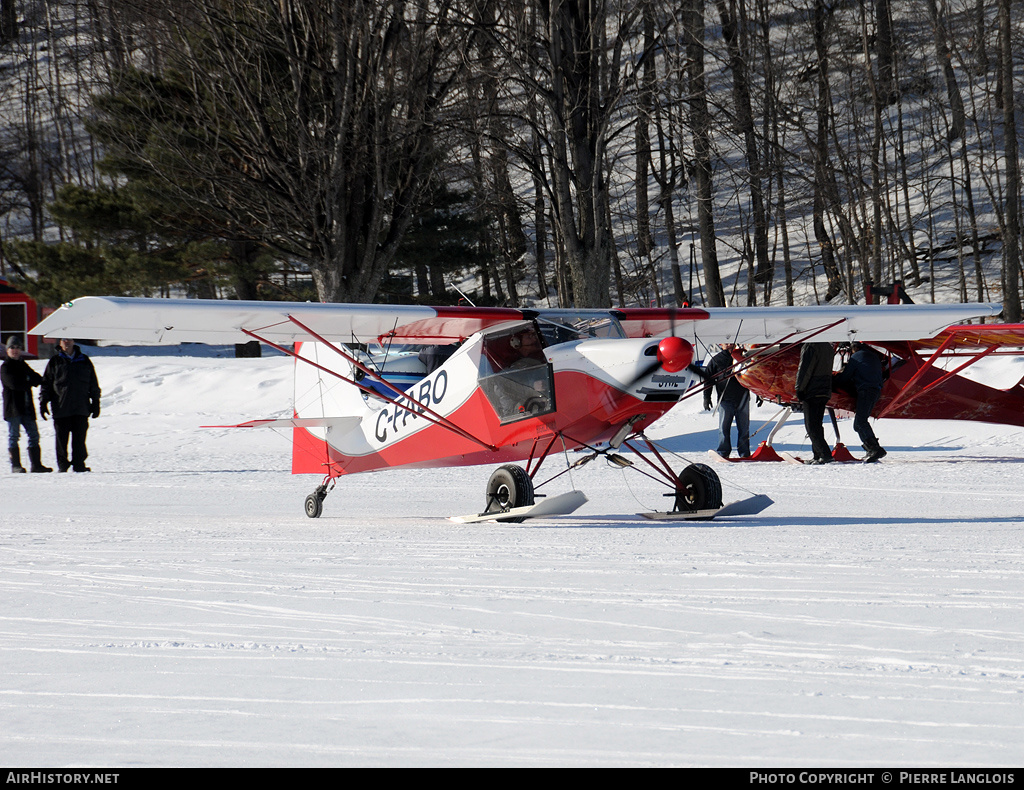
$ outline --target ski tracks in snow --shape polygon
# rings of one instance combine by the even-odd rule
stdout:
[[[304,518],[300,502],[316,481],[288,476],[287,441],[266,432],[197,429],[279,412],[289,395],[279,360],[268,375],[255,360],[202,365],[202,388],[191,378],[196,362],[157,362],[145,374],[162,385],[134,388],[126,360],[100,360],[105,387],[126,381],[90,431],[91,475],[25,475],[6,482],[0,524],[0,748],[9,762],[41,766],[92,765],[1012,765],[1024,758],[1024,568],[1018,462],[989,458],[991,426],[957,432],[954,446],[928,446],[923,427],[903,438],[923,450],[898,450],[874,466],[731,465],[722,471],[728,492],[764,491],[778,503],[757,518],[661,525],[631,515],[664,504],[659,492],[595,463],[573,478],[592,500],[578,515],[540,523],[453,525],[443,517],[481,505],[487,470],[397,471],[342,480],[317,521]],[[701,435],[714,427],[711,415],[672,412],[661,435]],[[227,404],[205,397],[223,389]]]

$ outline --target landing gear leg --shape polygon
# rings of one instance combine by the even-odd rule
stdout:
[[[641,454],[628,443],[624,443],[626,447],[636,453],[637,457],[644,461],[654,469],[668,482],[672,492],[664,495],[674,498],[673,514],[682,513],[690,513],[701,510],[715,510],[722,507],[722,488],[720,479],[715,471],[705,464],[697,463],[688,465],[676,475],[653,444],[644,435],[637,435],[647,446],[657,463],[653,462]]]

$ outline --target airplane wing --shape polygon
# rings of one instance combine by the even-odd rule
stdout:
[[[805,306],[659,309],[632,308],[614,311],[630,336],[658,336],[672,333],[705,345],[718,343],[755,344],[813,341],[840,342],[851,341],[916,340],[934,337],[951,325],[977,318],[998,316],[1001,312],[1001,305],[990,303],[946,304]]]
[[[488,326],[524,319],[524,311],[501,308],[437,307],[398,305],[369,305],[217,300],[159,299],[89,296],[70,301],[44,319],[29,333],[56,339],[63,337],[170,345],[186,342],[219,344],[242,343],[253,339],[244,329],[276,343],[290,343],[312,339],[309,328],[327,340],[340,343],[371,342],[383,336],[424,343],[464,339]]]
[[[54,338],[67,337],[107,341],[175,344],[183,342],[242,343],[254,337],[281,344],[320,338],[339,343],[366,342],[379,338],[422,343],[460,340],[490,326],[544,316],[563,316],[567,311],[495,308],[154,299],[115,297],[81,297],[65,304],[31,330],[31,334]],[[610,316],[617,318],[629,337],[644,337],[674,333],[701,344],[733,342],[741,344],[779,342],[916,340],[934,337],[952,324],[1000,314],[999,304],[856,305],[791,307],[701,308],[631,308],[574,311],[575,315]]]
[[[997,347],[1001,349],[1024,348],[1024,324],[981,324],[950,326],[932,338],[918,340],[912,345],[917,349],[933,349],[942,348],[949,351],[958,351],[992,347]]]

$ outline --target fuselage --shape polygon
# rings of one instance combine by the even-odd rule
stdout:
[[[297,360],[295,414],[299,417],[359,417],[358,425],[296,429],[292,472],[340,475],[400,466],[425,468],[500,463],[525,460],[542,452],[554,439],[559,450],[605,443],[624,425],[631,422],[631,432],[639,432],[669,411],[696,378],[692,372],[668,373],[659,368],[651,371],[657,340],[614,337],[579,337],[562,341],[550,333],[540,333],[533,322],[521,322],[474,335],[454,348],[443,365],[415,380],[409,355],[392,356],[404,379],[390,390],[373,376],[362,378],[363,389],[325,374],[319,369]],[[323,344],[303,344],[299,355],[354,381],[359,375],[350,362]],[[380,365],[382,381],[390,381],[388,361]]]

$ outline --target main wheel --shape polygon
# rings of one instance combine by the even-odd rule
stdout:
[[[718,508],[722,506],[722,491],[721,482],[716,472],[705,464],[690,464],[679,475],[679,484],[676,490],[675,505],[674,512],[700,510]]]
[[[534,493],[532,480],[523,468],[512,465],[505,465],[497,469],[491,476],[487,484],[485,513],[496,513],[505,512],[513,508],[528,506],[534,504]],[[524,519],[520,517],[514,517],[505,520],[515,523],[521,523]]]

